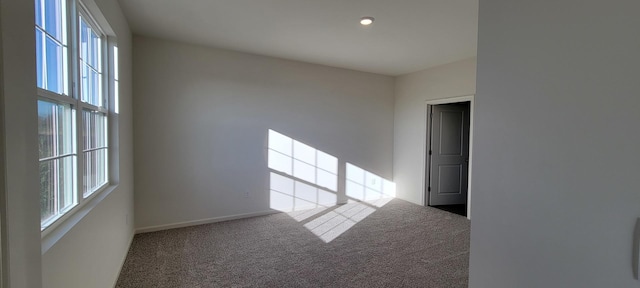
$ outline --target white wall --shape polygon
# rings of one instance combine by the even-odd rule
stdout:
[[[388,179],[392,179],[393,103],[394,79],[390,77],[297,62],[134,36],[134,86],[135,132],[135,198],[136,228],[144,228],[269,210],[269,173],[266,160],[267,130],[272,129],[337,157],[343,170],[347,161]]]
[[[0,0],[0,13],[2,45],[2,73],[3,77],[0,89],[4,99],[2,108],[4,116],[0,123],[4,126],[4,146],[6,155],[3,164],[6,177],[4,201],[2,209],[6,216],[5,220],[6,228],[2,240],[6,248],[6,254],[2,255],[8,265],[8,287],[41,287],[39,214],[38,183],[37,133],[35,57],[34,16],[34,1],[10,0]]]
[[[397,197],[419,205],[423,205],[424,179],[424,156],[426,128],[426,101],[461,96],[475,95],[476,59],[472,58],[397,77],[395,92],[394,135],[394,180],[397,185]]]
[[[639,287],[640,282],[632,278],[632,235],[635,221],[640,215],[640,152],[640,72],[639,1],[616,0],[612,1],[580,0],[558,1],[523,1],[488,0],[480,2],[477,93],[476,98],[474,148],[470,275],[470,287]]]
[[[115,34],[119,50],[120,84],[120,113],[111,115],[113,124],[117,123],[118,129],[117,135],[111,135],[118,143],[110,147],[112,153],[119,153],[119,158],[111,163],[119,168],[111,180],[117,184],[116,188],[67,232],[52,246],[42,252],[42,287],[113,287],[116,280],[133,235],[133,219],[127,223],[127,215],[133,218],[133,148],[131,76],[131,32],[116,0],[95,0],[95,3],[84,1],[91,9],[99,8],[104,17],[98,21],[107,21]],[[37,189],[38,182],[32,179],[38,179],[37,158],[33,160],[37,169],[25,173]],[[30,19],[27,24],[28,39],[33,39],[33,8],[26,17]],[[15,124],[20,122],[15,121],[9,127],[33,131],[34,140],[38,129]],[[34,249],[39,255],[40,251],[39,220],[32,227],[39,232],[35,235],[38,245]],[[35,122],[35,96],[30,107],[26,107]],[[36,200],[32,204],[35,208],[36,217],[39,218],[37,193],[23,193],[36,195]],[[31,90],[35,93],[35,77],[33,80]],[[39,285],[27,285],[14,287],[39,287]],[[33,53],[35,46],[27,48]],[[52,234],[60,234],[58,230],[54,230]],[[36,267],[41,267],[38,262]],[[34,151],[38,151],[36,145]]]

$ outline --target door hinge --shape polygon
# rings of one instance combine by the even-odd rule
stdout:
[[[428,154],[429,152],[429,155],[432,155],[432,150],[429,150]]]
[[[431,191],[431,187],[429,185],[428,190],[429,193]]]

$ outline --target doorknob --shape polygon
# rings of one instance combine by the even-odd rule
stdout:
[[[468,163],[469,161],[468,157],[466,160],[465,158],[465,163]]]

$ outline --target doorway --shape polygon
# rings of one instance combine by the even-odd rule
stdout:
[[[427,109],[427,135],[425,175],[426,205],[468,217],[470,161],[471,116],[472,110],[471,101],[456,101],[450,103],[428,104]]]

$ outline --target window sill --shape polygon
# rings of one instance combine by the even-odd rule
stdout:
[[[98,191],[94,192],[91,196],[78,206],[74,207],[69,213],[54,223],[49,227],[42,231],[41,242],[41,252],[43,255],[61,239],[77,224],[110,194],[115,190],[118,185],[116,184],[111,184]]]

